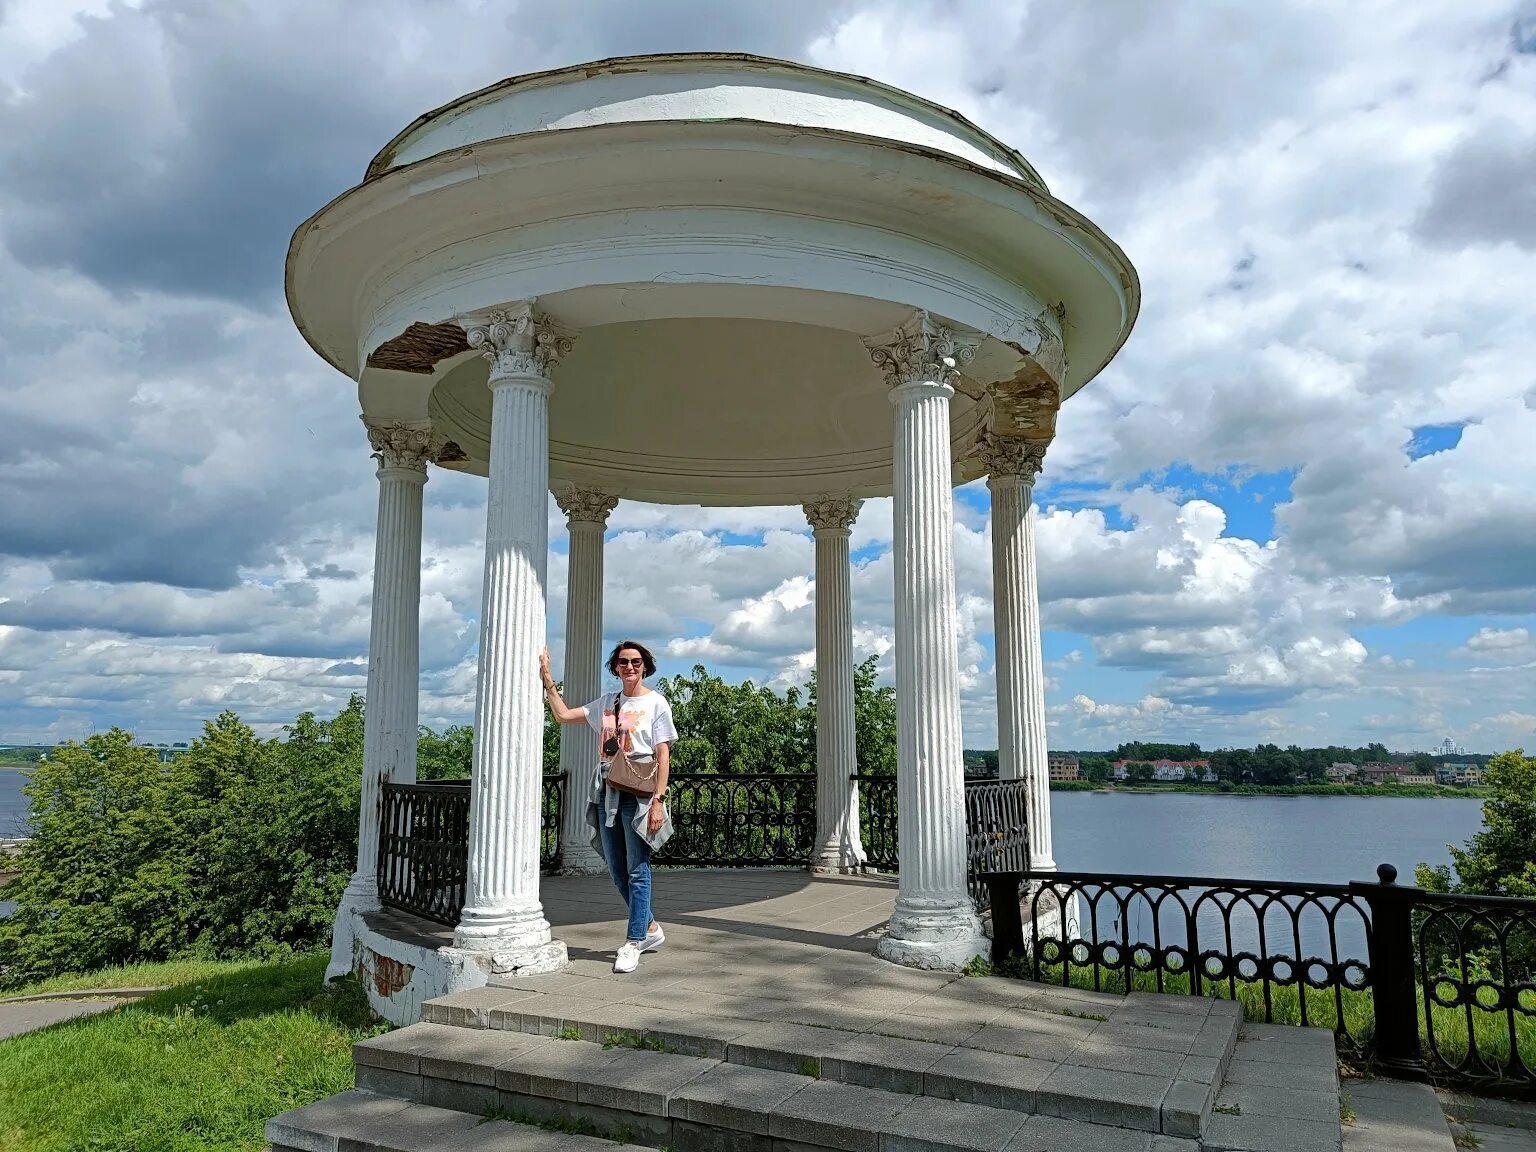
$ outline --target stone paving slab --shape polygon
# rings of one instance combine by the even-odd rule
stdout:
[[[1029,1113],[1036,1112],[1036,1094],[1040,1086],[1059,1066],[1046,1061],[969,1049],[956,1049],[927,1068],[923,1078],[923,1092],[927,1095]]]
[[[880,1132],[901,1113],[912,1098],[868,1088],[815,1080],[777,1106],[770,1117],[770,1135],[776,1139],[849,1152],[879,1152]]]
[[[1453,1152],[1456,1146],[1439,1101],[1430,1086],[1397,1081],[1351,1079],[1341,1082],[1341,1094],[1353,1110],[1354,1119],[1343,1127],[1343,1148],[1348,1152]]]
[[[670,1113],[676,1118],[744,1133],[768,1135],[769,1117],[776,1108],[807,1085],[804,1077],[760,1068],[722,1063],[680,1087],[672,1097]]]
[[[1206,1152],[1340,1152],[1340,1126],[1336,1117],[1331,1123],[1265,1116],[1238,1116],[1214,1114],[1202,1138],[1202,1144]]]
[[[918,1096],[882,1127],[880,1135],[880,1152],[945,1152],[952,1149],[958,1152],[1002,1152],[1030,1117],[1013,1111]]]
[[[1139,1129],[1153,1133],[1161,1131],[1161,1111],[1163,1102],[1173,1084],[1172,1077],[1150,1076],[1062,1065],[1042,1082],[1036,1093],[1036,1111],[1041,1114],[1108,1126]]]
[[[1005,1152],[1155,1152],[1199,1152],[1197,1144],[1179,1139],[1163,1143],[1154,1143],[1165,1139],[1146,1132],[1092,1126],[1048,1116],[1033,1116],[1028,1118],[1006,1147]]]
[[[1299,1037],[1293,1040],[1278,1036],[1270,1026],[1244,1024],[1201,1139],[1205,1148],[1214,1152],[1339,1152],[1341,1135],[1337,1066],[1332,1032],[1294,1028]],[[1279,1049],[1288,1054],[1285,1062],[1274,1058]]]
[[[268,1120],[265,1134],[275,1152],[374,1152],[561,1152],[641,1152],[637,1147],[577,1134],[550,1131],[500,1120],[489,1121],[455,1111],[399,1101],[352,1090]]]

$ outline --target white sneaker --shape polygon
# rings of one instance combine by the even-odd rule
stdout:
[[[626,941],[618,950],[613,969],[615,973],[629,973],[636,970],[642,949],[636,942]]]
[[[658,923],[654,932],[649,932],[639,947],[639,951],[643,953],[660,947],[665,941],[665,935],[661,927]]]

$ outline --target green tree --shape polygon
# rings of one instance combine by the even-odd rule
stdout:
[[[855,718],[858,769],[861,774],[880,775],[894,775],[896,771],[896,706],[894,685],[879,686],[877,669],[878,657],[871,656],[859,664],[854,670]]]
[[[1154,776],[1154,766],[1150,763],[1142,761],[1126,764],[1126,778],[1128,783],[1147,783],[1152,781]]]
[[[22,792],[30,798],[31,837],[21,851],[18,876],[5,892],[17,904],[14,913],[0,922],[0,983],[13,985],[56,972],[126,963],[145,950],[167,955],[187,946],[186,915],[194,895],[186,886],[177,816],[176,791],[153,750],[135,747],[130,733],[117,728],[62,745],[31,771]]]
[[[473,754],[473,726],[449,726],[440,734],[425,726],[419,729],[417,756],[417,779],[424,782],[454,779],[467,779],[471,774]],[[545,741],[547,758],[549,738],[546,730]],[[556,757],[558,763],[558,731],[556,737]]]
[[[1087,757],[1080,760],[1080,767],[1081,775],[1087,780],[1096,784],[1101,784],[1107,781],[1112,773],[1112,767],[1110,761],[1104,757]]]
[[[337,901],[354,866],[362,751],[363,700],[355,696],[338,717],[324,723],[305,713],[280,741],[262,740],[229,711],[205,725],[204,736],[173,761],[162,765],[154,749],[135,747],[129,734],[118,729],[61,747],[34,771],[27,785],[32,836],[22,851],[20,877],[6,893],[18,906],[0,925],[0,984],[11,985],[60,972],[191,954],[219,956],[284,953],[326,940]]]
[[[1521,748],[1492,757],[1486,767],[1485,785],[1490,792],[1482,807],[1483,827],[1461,848],[1449,846],[1454,867],[1420,864],[1415,871],[1418,884],[1433,891],[1536,897],[1536,758],[1525,757]]]

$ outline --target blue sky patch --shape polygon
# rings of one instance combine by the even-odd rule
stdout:
[[[1453,449],[1459,444],[1464,426],[1461,422],[1452,424],[1424,425],[1412,429],[1411,438],[1406,447],[1407,454],[1412,461],[1440,452]]]

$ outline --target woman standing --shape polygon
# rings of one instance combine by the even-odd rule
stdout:
[[[621,688],[581,707],[569,708],[556,688],[547,651],[540,656],[540,675],[552,714],[561,724],[589,723],[599,734],[602,759],[594,768],[588,789],[588,821],[594,828],[593,846],[603,857],[629,912],[627,938],[617,951],[614,972],[634,972],[642,953],[659,947],[666,937],[652,915],[651,855],[671,836],[671,822],[664,803],[669,771],[670,747],[676,736],[670,705],[664,696],[644,684],[644,679],[656,673],[652,653],[638,642],[624,641],[613,649],[606,668],[621,681]],[[623,758],[643,777],[654,775],[654,791],[650,796],[610,785],[608,769]],[[579,796],[578,781],[571,781],[571,796]]]

